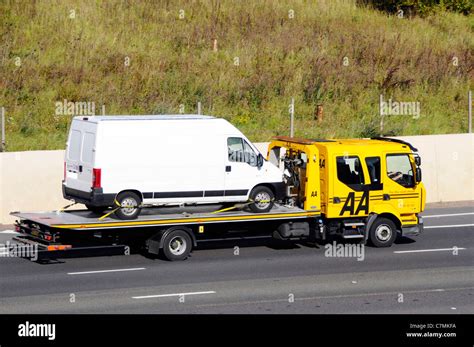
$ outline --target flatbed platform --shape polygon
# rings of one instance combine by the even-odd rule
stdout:
[[[244,210],[233,210],[222,212],[216,212],[223,207],[220,205],[207,205],[176,207],[160,207],[143,209],[139,217],[134,220],[120,220],[113,217],[112,215],[100,220],[100,216],[87,210],[54,211],[42,212],[12,212],[10,214],[19,218],[51,228],[74,230],[91,230],[125,228],[135,228],[155,226],[165,226],[195,224],[204,224],[228,222],[244,222],[268,220],[280,220],[295,219],[313,217],[317,217],[321,214],[319,210],[311,211],[307,211],[300,208],[280,205],[276,204],[269,212],[263,213],[256,213]]]

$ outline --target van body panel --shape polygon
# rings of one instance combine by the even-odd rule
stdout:
[[[242,161],[229,161],[228,138],[237,138],[248,144],[246,148],[256,156],[260,153],[239,130],[225,120],[212,117],[188,115],[190,116],[120,116],[88,117],[88,121],[80,120],[84,117],[75,117],[70,130],[70,137],[77,136],[76,131],[89,132],[85,122],[95,133],[95,144],[93,154],[93,163],[86,164],[91,175],[82,177],[80,182],[73,176],[67,178],[64,184],[65,190],[72,189],[87,193],[92,193],[92,168],[101,169],[101,192],[95,190],[96,194],[102,194],[108,198],[123,191],[134,190],[140,193],[145,203],[158,204],[209,203],[247,200],[252,188],[260,184],[269,184],[278,187],[283,181],[281,170],[265,161],[261,167]],[[77,142],[70,141],[74,146],[68,145],[68,153],[77,150]],[[77,164],[66,155],[66,165],[72,166]],[[69,198],[75,199],[70,193]]]

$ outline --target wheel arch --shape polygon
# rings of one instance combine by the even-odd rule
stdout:
[[[123,189],[115,195],[114,201],[116,201],[117,197],[121,194],[127,192],[132,192],[136,194],[140,197],[142,203],[144,199],[144,198],[142,193],[139,190],[135,189]]]
[[[402,224],[399,218],[395,215],[391,213],[386,212],[377,215],[377,219],[380,218],[385,218],[390,220],[394,223],[396,227],[398,232],[401,232],[402,230]]]

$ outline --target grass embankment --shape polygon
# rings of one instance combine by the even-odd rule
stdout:
[[[97,114],[105,104],[107,114],[143,114],[178,113],[182,104],[186,113],[195,113],[197,100],[202,102],[203,113],[221,116],[230,120],[254,141],[267,141],[271,136],[289,133],[288,104],[293,96],[296,104],[296,135],[303,137],[352,137],[373,135],[379,131],[379,95],[399,101],[420,101],[421,113],[419,120],[409,116],[391,116],[385,119],[385,134],[405,135],[466,132],[467,128],[467,90],[472,89],[474,52],[473,17],[450,13],[441,13],[425,18],[400,18],[356,5],[350,1],[189,1],[56,1],[7,1],[0,2],[0,77],[0,105],[7,108],[7,150],[63,149],[70,116],[55,115],[57,101],[95,102]],[[324,121],[319,124],[313,120],[317,103],[324,106]],[[217,52],[212,48],[217,39]]]

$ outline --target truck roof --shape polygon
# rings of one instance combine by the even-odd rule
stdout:
[[[384,146],[384,148],[393,149],[408,148],[416,152],[418,150],[412,146],[408,143],[398,139],[388,138],[376,138],[372,139],[368,138],[352,139],[309,139],[293,138],[285,136],[279,136],[274,138],[276,140],[283,141],[287,141],[293,143],[297,143],[305,145],[309,145],[314,144],[322,145],[329,148],[336,147],[341,145],[348,146]]]
[[[104,121],[121,121],[144,120],[200,120],[219,119],[212,116],[201,115],[191,114],[178,114],[174,115],[170,114],[171,115],[122,115],[90,116],[75,116],[73,120],[84,120],[97,123]]]

